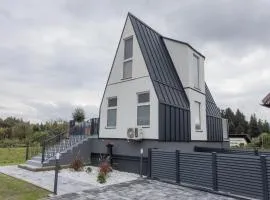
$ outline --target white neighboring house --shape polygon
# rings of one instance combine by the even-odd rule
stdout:
[[[177,142],[202,141],[223,142],[222,117],[205,82],[204,75],[204,63],[205,57],[188,44],[183,42],[164,37],[136,17],[129,13],[126,20],[111,69],[100,107],[100,123],[99,138],[126,139],[130,137],[129,133],[138,133],[138,137],[142,139]]]
[[[245,134],[233,134],[229,135],[230,148],[231,147],[238,147],[242,145],[245,146],[249,143],[251,142],[251,137],[250,139],[249,135]]]

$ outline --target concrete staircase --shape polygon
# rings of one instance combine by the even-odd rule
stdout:
[[[44,161],[42,164],[42,155],[40,154],[31,158],[31,159],[26,161],[26,164],[21,165],[22,167],[32,169],[53,166],[55,162],[55,154],[59,152],[61,156],[60,157],[60,164],[70,164],[75,155],[75,153],[77,154],[81,152],[83,153],[81,154],[85,154],[85,152],[83,152],[84,146],[87,145],[88,140],[92,138],[96,138],[97,136],[76,135],[74,135],[67,138],[63,139],[59,142],[53,145],[49,146],[46,147],[44,157]]]

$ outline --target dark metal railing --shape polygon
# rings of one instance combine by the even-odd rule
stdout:
[[[60,143],[61,140],[67,138],[67,133],[65,132],[58,134],[48,139],[43,141],[42,146],[42,163],[44,162],[45,158],[45,153],[48,148],[58,143]]]
[[[27,160],[41,153],[42,151],[42,147],[39,142],[35,142],[29,141],[26,144],[26,150],[25,159]]]
[[[69,135],[98,135],[99,131],[99,118],[91,118],[91,119],[85,122],[81,123],[77,125],[76,126],[74,122],[70,122],[69,133]],[[72,124],[74,125],[71,125]]]
[[[41,147],[42,145],[41,151],[42,159],[41,157],[42,163],[48,158],[48,155],[45,153],[48,152],[49,148],[55,146],[53,145],[59,144],[62,140],[72,136],[76,136],[77,138],[77,135],[82,136],[87,136],[98,135],[99,133],[99,118],[93,118],[85,122],[78,125],[75,125],[75,123],[70,123],[69,131],[58,134],[50,138],[43,141]]]

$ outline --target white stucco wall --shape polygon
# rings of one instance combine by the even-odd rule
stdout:
[[[191,140],[207,140],[207,134],[206,115],[206,110],[205,95],[197,92],[193,90],[189,89],[185,89],[186,92],[190,102],[190,107],[191,113],[190,111],[191,125]],[[195,104],[195,100],[196,101],[201,103],[201,130],[196,130],[195,127],[195,119],[196,117],[194,112],[193,112]]]
[[[125,25],[120,43],[116,55],[106,89],[101,103],[100,118],[100,132],[99,134],[101,138],[127,138],[126,132],[128,128],[133,128],[137,127],[137,93],[146,91],[150,92],[150,128],[143,128],[143,139],[158,139],[158,100],[151,81],[141,52],[132,26],[130,21],[128,17]],[[133,36],[133,50],[132,79],[122,80],[123,74],[124,47],[124,43],[123,39],[132,36]],[[107,121],[107,98],[117,96],[117,123],[116,128],[112,129],[106,129]]]
[[[205,89],[204,66],[204,58],[197,53],[191,48],[185,44],[180,43],[169,39],[164,39],[167,48],[177,71],[186,93],[190,102],[191,118],[191,140],[207,140],[206,112]],[[194,54],[199,57],[200,73],[199,72],[200,78],[199,77],[200,82],[199,84],[200,86],[200,90],[198,90],[194,87],[195,83],[193,79],[194,68],[193,63],[193,58]],[[201,104],[201,130],[196,132],[195,128],[195,115],[194,111],[195,101],[200,102]]]

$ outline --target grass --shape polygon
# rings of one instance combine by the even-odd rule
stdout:
[[[25,161],[25,156],[26,148],[21,147],[19,148],[0,148],[0,166],[13,164],[17,164],[24,163]]]
[[[48,191],[35,186],[29,183],[16,179],[0,173],[0,181],[1,185],[0,190],[0,199],[7,200],[34,200],[46,197],[50,192]]]

